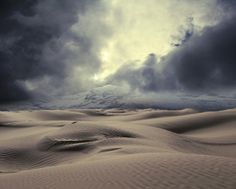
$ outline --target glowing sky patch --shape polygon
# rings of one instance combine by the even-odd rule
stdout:
[[[216,2],[215,1],[195,1],[175,0],[171,1],[163,0],[156,1],[156,0],[139,1],[133,0],[126,1],[122,0],[103,0],[103,2],[106,6],[106,13],[101,16],[103,17],[96,17],[96,13],[93,14],[93,18],[89,17],[84,28],[88,27],[88,35],[91,31],[94,35],[94,32],[102,35],[101,31],[105,29],[113,33],[109,37],[105,38],[101,47],[98,51],[98,55],[102,64],[101,69],[92,77],[96,80],[102,80],[116,71],[119,67],[132,61],[138,60],[141,64],[144,59],[149,53],[154,53],[159,57],[163,56],[169,53],[173,48],[172,42],[177,38],[181,39],[184,35],[185,30],[188,30],[189,18],[192,18],[192,20],[195,30],[201,30],[202,27],[214,24],[217,20],[217,11],[212,9]],[[101,22],[102,19],[103,26],[95,24]],[[95,28],[90,28],[91,25]],[[82,17],[87,19],[88,17]],[[81,22],[83,23],[83,18]]]

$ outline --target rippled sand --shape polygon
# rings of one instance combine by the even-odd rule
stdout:
[[[236,109],[216,112],[199,112],[189,109],[174,111],[154,110],[150,109],[142,110],[125,110],[111,109],[109,110],[49,110],[9,112],[0,112],[0,189],[7,189],[98,189],[163,189],[178,189],[182,188],[195,189],[215,189],[219,188],[230,189],[236,189]]]

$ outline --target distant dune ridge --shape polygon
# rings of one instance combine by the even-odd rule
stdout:
[[[191,109],[177,110],[160,110],[146,109],[142,110],[100,109],[83,109],[79,110],[45,110],[0,112],[0,189],[112,189],[186,189],[236,189],[236,109],[214,112],[199,112]]]

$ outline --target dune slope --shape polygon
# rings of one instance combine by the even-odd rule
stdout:
[[[143,110],[126,110],[112,109],[106,110],[94,109],[92,110],[49,110],[6,112],[0,112],[0,189],[35,189],[39,188],[50,189],[80,188],[85,189],[95,188],[108,189],[113,188],[132,189],[173,188],[206,189],[213,188],[236,189],[236,109],[215,112],[199,112],[189,109],[172,111],[147,109]]]

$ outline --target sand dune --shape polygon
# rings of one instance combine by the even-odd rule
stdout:
[[[236,109],[216,112],[199,112],[190,109],[170,111],[164,110],[122,110],[116,109],[102,110],[40,110],[34,111],[0,112],[0,189],[55,189],[75,188],[88,189],[96,188],[107,189],[113,188],[122,189],[133,189],[171,188],[206,189],[213,188],[236,189]]]

